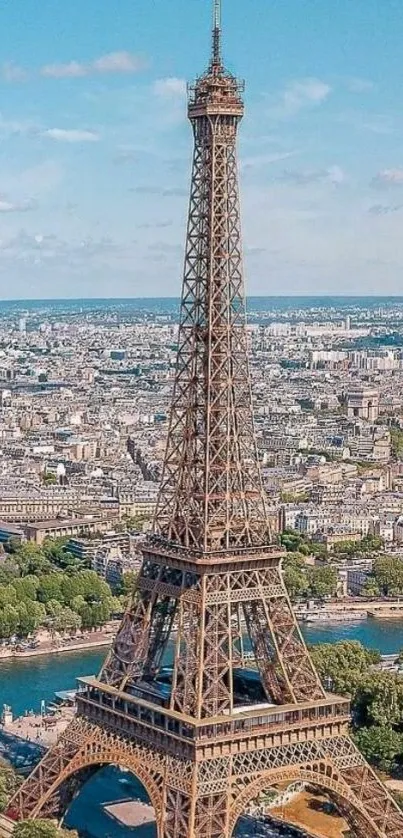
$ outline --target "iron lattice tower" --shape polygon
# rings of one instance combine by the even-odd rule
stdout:
[[[147,539],[136,592],[99,677],[80,679],[76,718],[9,803],[8,816],[17,819],[63,811],[77,783],[93,769],[112,762],[131,769],[142,781],[155,808],[159,838],[230,838],[239,817],[263,789],[302,780],[332,797],[357,838],[402,838],[403,814],[355,747],[348,734],[349,701],[324,692],[303,641],[282,579],[280,552],[271,538],[254,432],[245,317],[236,148],[237,129],[244,112],[242,84],[222,66],[220,2],[215,0],[212,56],[207,70],[189,90],[189,117],[194,131],[194,154],[176,372],[166,454],[153,534]],[[172,667],[162,666],[171,648]],[[245,654],[245,637],[251,652]]]

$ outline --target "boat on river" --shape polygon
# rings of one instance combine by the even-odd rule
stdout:
[[[305,624],[332,623],[348,622],[353,623],[360,621],[367,620],[368,616],[367,611],[349,611],[333,610],[331,611],[322,610],[318,611],[306,612],[303,614],[298,616],[299,621]]]

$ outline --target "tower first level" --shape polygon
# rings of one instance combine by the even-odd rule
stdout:
[[[141,697],[105,684],[95,678],[80,679],[77,717],[11,802],[7,814],[10,819],[36,818],[63,814],[79,783],[95,768],[109,764],[117,764],[133,772],[142,782],[154,807],[159,838],[230,838],[239,819],[261,792],[273,788],[281,790],[297,780],[306,783],[310,789],[326,793],[346,820],[356,838],[399,838],[402,834],[402,816],[384,788],[365,762],[348,735],[349,702],[329,694],[318,700],[278,706],[268,703],[240,705],[226,715],[197,721],[191,716],[168,709],[168,691],[144,688]],[[250,670],[245,669],[244,673],[242,701],[251,696],[248,684]],[[166,684],[164,668],[157,683]]]

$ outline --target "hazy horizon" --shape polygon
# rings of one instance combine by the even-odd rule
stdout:
[[[42,302],[46,303],[75,302],[103,302],[114,301],[118,302],[143,301],[170,301],[177,302],[181,300],[181,296],[179,292],[177,295],[128,296],[71,296],[49,297],[26,297],[4,298],[0,297],[0,305],[4,303],[38,303]],[[319,294],[246,294],[246,300],[265,300],[263,301],[279,300],[336,301],[362,301],[403,301],[403,295],[373,294],[330,294],[321,293]]]

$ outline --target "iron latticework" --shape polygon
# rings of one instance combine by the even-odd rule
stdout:
[[[189,113],[195,144],[175,382],[166,454],[153,533],[145,542],[143,563],[132,604],[125,615],[110,654],[98,678],[80,679],[76,718],[11,801],[7,814],[18,819],[63,811],[81,778],[100,765],[115,763],[132,770],[144,784],[155,810],[159,838],[230,838],[239,817],[263,789],[301,780],[326,792],[344,815],[355,838],[402,838],[403,815],[349,738],[349,701],[325,693],[302,638],[282,579],[281,552],[271,538],[254,431],[245,316],[236,149],[237,128],[243,113],[242,84],[224,69],[221,57],[219,1],[215,0],[212,57],[208,69],[189,90]]]

